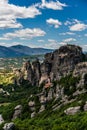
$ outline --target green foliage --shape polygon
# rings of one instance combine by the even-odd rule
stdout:
[[[36,96],[36,94],[42,91],[43,87],[40,88],[35,86],[31,86],[28,82],[23,82],[25,83],[21,86],[15,86],[12,84],[1,86],[4,90],[9,92],[11,94],[8,96],[6,96],[2,94],[0,94],[0,112],[5,120],[6,122],[10,122],[12,118],[14,111],[15,106],[21,104],[23,108],[22,111],[21,117],[14,120],[15,126],[15,130],[87,130],[87,112],[83,112],[83,107],[85,103],[87,100],[87,96],[86,92],[85,94],[78,95],[77,100],[74,102],[61,107],[59,110],[55,111],[52,110],[52,108],[55,104],[59,104],[62,103],[58,100],[54,101],[56,100],[53,99],[47,103],[45,111],[41,113],[36,115],[35,118],[30,119],[31,111],[29,108],[28,103],[30,100],[35,101],[36,114],[39,111],[41,104],[40,104],[38,96]],[[63,78],[58,82],[53,82],[53,87],[56,92],[55,86],[58,84],[60,84],[63,88],[64,86],[64,93],[67,95],[72,96],[73,92],[77,91],[76,90],[76,85],[80,79],[79,77],[75,78],[71,76],[73,75],[70,75]],[[64,114],[64,110],[68,108],[74,106],[76,106],[79,105],[81,106],[81,112],[77,114],[72,116]],[[3,125],[4,124],[0,125],[0,130],[2,130]],[[47,94],[50,88],[49,88],[45,90]],[[15,91],[11,91],[13,87]],[[80,103],[77,101],[81,101]],[[31,95],[32,93],[32,97]]]
[[[59,84],[63,86],[61,87],[64,87],[64,94],[68,95],[72,95],[74,91],[75,93],[76,89],[76,86],[80,79],[80,77],[74,77],[71,75],[69,75],[60,79]]]

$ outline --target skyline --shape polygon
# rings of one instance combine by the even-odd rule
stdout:
[[[87,4],[86,0],[70,0],[72,1],[66,0],[58,0],[60,1],[52,0],[33,0],[33,3],[32,0],[0,0],[1,5],[0,10],[0,45],[4,46],[8,46],[17,45],[19,44],[28,46],[33,48],[34,47],[39,47],[51,49],[56,49],[60,47],[62,45],[69,44],[73,44],[81,46],[86,52],[87,48],[87,16],[86,12],[87,12],[86,4]]]

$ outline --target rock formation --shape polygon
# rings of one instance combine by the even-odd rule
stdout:
[[[71,107],[65,110],[64,113],[66,113],[68,115],[73,115],[80,111],[80,106],[75,106],[77,107]]]
[[[13,122],[8,123],[4,124],[4,125],[3,129],[6,130],[14,130],[15,126]]]
[[[13,120],[21,116],[22,109],[22,105],[17,105],[14,109],[15,111],[13,115]]]
[[[0,124],[4,123],[4,120],[1,114],[0,115]]]
[[[69,74],[75,69],[75,67],[77,64],[82,62],[83,61],[83,57],[84,55],[81,48],[79,46],[73,45],[66,45],[59,48],[59,49],[54,51],[54,52],[46,54],[44,57],[44,59],[43,63],[40,63],[38,59],[35,59],[37,60],[31,63],[29,62],[31,61],[28,61],[25,63],[24,64],[21,70],[22,71],[19,71],[17,75],[19,75],[18,81],[21,81],[17,83],[21,84],[19,83],[21,83],[23,79],[28,80],[32,85],[36,85],[37,86],[42,84],[43,83],[47,83],[48,80],[50,80],[50,82],[57,80],[60,80],[60,78]],[[75,74],[76,73],[78,72],[74,72],[74,76]],[[85,71],[84,69],[83,71]]]

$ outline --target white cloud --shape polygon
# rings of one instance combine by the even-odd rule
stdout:
[[[84,23],[76,19],[72,19],[71,21],[67,21],[66,20],[65,25],[71,25],[69,27],[70,31],[82,31],[86,29],[87,29],[87,24]]]
[[[8,38],[13,39],[14,38],[25,39],[29,39],[37,37],[43,36],[47,33],[39,28],[29,29],[31,28],[25,28],[27,29],[22,29],[14,32],[12,33],[7,33],[3,35],[4,38]]]
[[[87,34],[83,35],[87,37]]]
[[[48,42],[50,43],[45,44],[45,47],[51,49],[57,49],[59,46],[59,44],[57,40],[53,39],[48,39]]]
[[[63,10],[64,7],[66,7],[68,6],[64,3],[62,3],[56,0],[55,2],[51,0],[48,2],[46,0],[42,0],[42,3],[40,4],[39,5],[40,8],[46,8],[54,10]]]
[[[19,44],[23,45],[23,43],[19,42],[11,42],[7,43],[3,42],[0,42],[1,47],[2,46],[11,47],[9,46],[19,45]]]
[[[66,25],[71,25],[72,23],[72,22],[67,20],[64,24],[64,25],[68,26]]]
[[[79,20],[75,19],[72,19],[68,20],[63,24],[67,26],[68,25],[70,25],[75,24],[81,22]]]
[[[65,39],[61,42],[58,44],[63,45],[64,45],[72,43],[76,41],[76,39],[74,38],[69,38]]]
[[[70,27],[70,31],[82,31],[86,29],[87,29],[87,24],[81,23],[77,23],[71,26]]]
[[[43,42],[45,41],[41,39],[39,40],[37,41],[39,42]]]
[[[54,26],[56,28],[60,28],[58,27],[62,25],[62,24],[59,20],[50,18],[51,19],[46,20],[47,23]]]
[[[18,24],[16,20],[7,20],[3,19],[5,20],[0,20],[0,28],[19,28],[23,26],[19,23]]]
[[[0,46],[6,46],[7,44],[3,42],[0,42]]]
[[[26,18],[34,18],[36,16],[41,14],[41,13],[34,5],[27,7],[22,7],[11,4],[9,4],[8,0],[0,0],[0,28],[18,28],[23,26],[15,20],[18,18],[21,18],[19,19]]]
[[[51,48],[56,49],[58,48],[62,45],[66,45],[68,42],[68,44],[72,43],[76,41],[76,39],[72,38],[69,38],[65,39],[60,42],[56,41],[58,40],[52,39],[48,39],[48,43],[46,44],[45,45],[46,48],[50,48],[53,49]]]
[[[60,35],[75,35],[75,33],[71,32],[67,32],[63,33],[58,34]]]
[[[69,26],[70,31],[82,31],[86,29],[87,29],[87,24],[83,23],[84,22],[77,20],[79,19],[70,19],[72,20],[67,20],[64,24],[64,25]]]
[[[87,44],[83,44],[85,45],[81,45],[79,46],[83,48],[84,49],[82,50],[87,52]]]
[[[62,41],[65,42],[72,42],[77,40],[73,38],[68,38]]]
[[[0,40],[10,40],[10,38],[2,37],[0,37]]]
[[[57,41],[53,39],[48,39],[48,42],[55,43],[57,43]]]

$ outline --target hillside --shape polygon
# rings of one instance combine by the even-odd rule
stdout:
[[[14,50],[12,51],[17,51],[19,53],[24,53],[24,55],[34,55],[37,54],[35,55],[44,54],[54,51],[52,49],[48,49],[40,48],[31,48],[27,46],[17,45],[15,46],[11,46],[10,49]]]
[[[0,46],[0,58],[6,58],[11,57],[9,58],[14,57],[18,57],[22,56],[35,55],[44,54],[54,51],[50,49],[38,48],[32,48],[25,46],[20,45],[16,45],[16,46],[7,47],[3,46]]]
[[[38,59],[34,61],[30,62],[30,61],[25,62],[21,68],[22,69],[16,69],[12,71],[14,72],[2,72],[0,78],[0,117],[1,115],[0,124],[0,129],[2,130],[34,130],[68,130],[86,130],[87,128],[87,59],[85,55],[83,52],[81,47],[73,45],[66,45],[59,48],[59,49],[45,55],[43,62],[40,63]],[[7,125],[11,129],[5,129]]]

